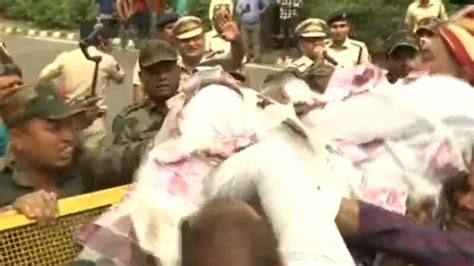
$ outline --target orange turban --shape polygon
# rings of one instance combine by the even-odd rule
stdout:
[[[469,6],[458,14],[450,21],[441,27],[440,32],[441,37],[451,52],[454,57],[463,68],[468,72],[471,84],[474,84],[474,6]]]

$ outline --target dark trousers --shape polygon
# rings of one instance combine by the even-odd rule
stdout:
[[[286,56],[288,56],[290,52],[290,48],[295,35],[294,33],[295,27],[296,27],[298,22],[298,16],[294,16],[288,19],[283,19],[280,21],[281,25],[281,31],[283,39],[283,49]]]
[[[146,11],[138,11],[133,14],[132,20],[137,30],[137,35],[138,39],[146,39],[150,37],[150,28],[152,19],[151,14],[148,10]]]

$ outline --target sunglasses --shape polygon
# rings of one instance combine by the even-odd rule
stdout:
[[[22,72],[20,68],[16,65],[12,63],[7,63],[5,64],[0,64],[0,76],[13,75],[17,75],[21,77],[22,77]]]

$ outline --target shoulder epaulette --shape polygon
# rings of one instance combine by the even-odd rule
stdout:
[[[360,48],[363,49],[363,45],[359,42],[354,40],[350,40],[350,44],[351,44]]]
[[[123,108],[121,112],[120,113],[121,116],[126,116],[135,111],[142,108],[148,104],[148,100],[144,99],[146,100],[140,101],[141,102],[131,104]]]

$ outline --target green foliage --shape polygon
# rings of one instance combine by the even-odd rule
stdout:
[[[332,12],[344,10],[352,15],[354,24],[353,36],[356,38],[366,42],[373,52],[378,50],[383,42],[389,35],[398,30],[404,29],[403,21],[406,9],[413,0],[304,0],[303,17],[316,17],[326,19]],[[20,19],[31,21],[42,27],[72,29],[77,28],[80,21],[91,18],[95,15],[97,8],[93,0],[0,0],[0,10],[1,14],[9,18]],[[189,14],[202,18],[205,24],[209,25],[208,8],[210,0],[187,0]],[[448,11],[453,11],[456,7],[448,4],[447,7]],[[177,0],[169,0],[172,5]],[[274,3],[274,0],[269,0],[270,3]]]
[[[389,36],[395,32],[406,29],[404,22],[405,13],[407,8],[414,0],[335,0],[329,1],[319,0],[305,1],[304,17],[316,17],[326,19],[332,13],[338,11],[344,11],[349,14],[353,23],[353,37],[366,42],[372,52],[380,52],[384,42]],[[444,1],[448,12],[453,11],[458,7],[445,3],[448,1]]]
[[[78,28],[79,23],[83,20],[93,18],[97,8],[96,8],[92,0],[2,0],[0,3],[0,10],[5,17],[15,19],[27,20],[33,22],[39,26],[39,27],[50,28],[73,29]]]

